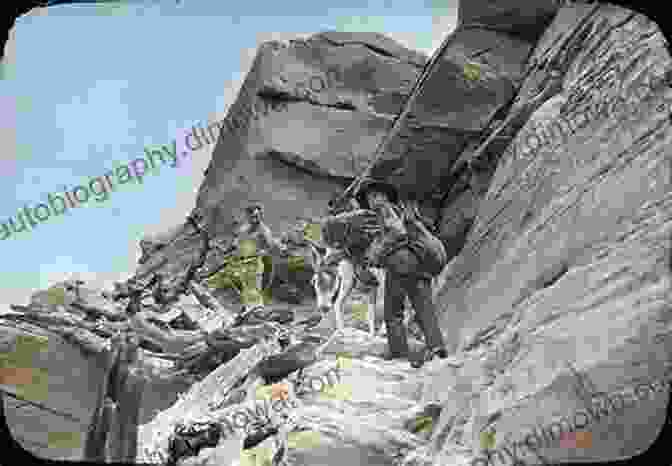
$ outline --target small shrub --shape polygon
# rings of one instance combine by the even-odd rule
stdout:
[[[303,233],[305,238],[316,242],[320,242],[322,237],[321,232],[321,226],[317,223],[309,223],[303,228]]]
[[[66,297],[65,290],[62,286],[51,286],[46,292],[46,300],[49,305],[65,305],[66,301]]]

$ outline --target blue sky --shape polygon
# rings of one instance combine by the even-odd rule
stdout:
[[[15,216],[18,208],[46,201],[48,193],[70,189],[142,155],[144,147],[168,144],[184,129],[197,123],[224,118],[260,44],[268,40],[288,40],[327,30],[381,32],[410,48],[431,54],[456,23],[456,0],[415,2],[399,1],[339,1],[332,4],[326,1],[292,2],[197,0],[146,0],[113,6],[66,5],[36,10],[17,20],[5,52],[0,83],[0,169],[4,180],[0,185],[0,222]],[[125,278],[134,270],[139,255],[138,240],[145,235],[159,233],[181,222],[192,208],[213,148],[206,145],[175,169],[165,166],[139,184],[121,185],[105,202],[88,201],[85,205],[39,224],[32,231],[15,234],[0,243],[1,311],[10,303],[26,304],[32,292],[76,275],[94,286],[109,286],[112,281]]]

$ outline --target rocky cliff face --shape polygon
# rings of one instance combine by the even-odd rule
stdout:
[[[425,57],[405,49],[385,37],[375,34],[333,33],[316,34],[305,41],[296,41],[289,44],[269,43],[261,47],[236,101],[229,112],[231,124],[225,124],[197,198],[197,208],[212,212],[213,225],[218,233],[224,235],[249,201],[261,201],[265,207],[268,224],[274,230],[285,231],[302,219],[323,215],[327,201],[368,164],[371,154],[407,95],[425,61]]]
[[[247,203],[261,201],[265,208],[265,220],[275,234],[285,233],[295,228],[298,223],[318,218],[326,212],[327,202],[369,164],[371,155],[403,103],[426,61],[422,54],[406,49],[381,34],[326,32],[315,35],[304,41],[293,41],[288,44],[270,42],[261,46],[236,100],[221,127],[219,138],[197,198],[196,210],[205,215],[209,230],[220,244],[226,245]],[[149,281],[156,270],[177,281],[197,254],[199,238],[191,234],[191,227],[177,228],[159,238],[147,238],[142,243],[143,256],[135,277],[142,281]],[[301,289],[306,277],[295,275],[281,259],[277,265],[274,295],[283,299],[287,292],[278,288],[285,284]],[[214,249],[207,258],[214,267],[221,260]],[[221,296],[231,305],[236,298]],[[306,251],[293,251],[298,255],[306,255]],[[214,125],[210,132],[220,130]]]
[[[646,17],[608,4],[572,4],[561,9],[523,63],[526,72],[509,115],[520,109],[552,71],[562,80],[556,91],[545,97],[502,150],[491,150],[492,177],[485,183],[446,197],[443,203],[445,234],[469,229],[463,247],[441,277],[446,279],[437,297],[447,340],[460,345],[465,364],[460,370],[445,367],[426,384],[425,401],[435,399],[445,407],[429,446],[435,464],[452,464],[480,453],[479,431],[488,425],[496,431],[496,448],[524,440],[527,432],[596,405],[576,388],[581,382],[572,374],[571,365],[594,383],[593,391],[610,394],[632,388],[645,381],[662,379],[670,363],[670,286],[669,269],[672,202],[670,195],[671,92],[666,74],[670,69],[670,55],[660,29]],[[632,456],[651,445],[664,421],[667,395],[627,401],[625,409],[613,408],[608,418],[583,429],[592,432],[592,446],[584,450],[560,449],[557,436],[538,450],[549,462],[578,459],[597,461]],[[520,447],[518,455],[531,465],[541,462],[529,448]],[[459,155],[468,158],[469,149]]]

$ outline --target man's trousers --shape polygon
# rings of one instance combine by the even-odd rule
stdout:
[[[388,340],[391,355],[395,357],[406,356],[408,352],[407,330],[404,325],[404,297],[408,296],[415,310],[417,321],[425,337],[426,345],[429,348],[443,347],[443,339],[439,327],[438,319],[432,299],[432,286],[430,278],[413,272],[420,266],[418,258],[407,248],[395,252],[388,260],[390,266],[386,267],[384,309],[384,317],[387,330]]]

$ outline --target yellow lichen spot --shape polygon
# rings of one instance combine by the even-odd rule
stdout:
[[[221,270],[210,277],[206,279],[206,284],[211,288],[221,289],[224,288],[233,288],[235,285],[230,273],[228,270]]]
[[[241,295],[241,303],[247,305],[256,305],[263,304],[263,296],[257,288],[244,288]]]
[[[257,447],[241,451],[240,466],[271,466],[272,462],[273,452],[269,447],[261,446],[257,446]]]
[[[239,251],[241,256],[246,257],[252,256],[256,254],[257,250],[257,245],[255,239],[246,239],[240,241],[239,246]]]
[[[65,305],[66,299],[65,289],[61,285],[53,286],[46,290],[46,300],[49,305]]]
[[[306,266],[305,259],[303,256],[297,256],[293,255],[288,258],[288,270],[291,272],[295,272],[305,270]]]
[[[16,385],[22,385],[25,383],[19,383],[9,382],[9,380],[18,381],[28,379],[32,380],[33,362],[36,353],[47,349],[49,340],[45,337],[29,335],[18,335],[16,339],[13,351],[0,353],[0,370],[2,373],[0,376],[6,381],[1,383]]]
[[[317,242],[321,241],[321,228],[319,223],[308,223],[304,228],[303,233],[305,238],[313,241]]]
[[[433,423],[433,418],[430,416],[420,416],[414,420],[412,431],[417,433],[419,432],[428,431],[432,429]]]
[[[326,386],[321,394],[327,398],[344,401],[352,399],[352,385],[343,383],[340,383],[329,386]]]
[[[265,399],[270,400],[272,395],[272,385],[264,385],[257,387],[255,394],[257,400],[263,400]]]
[[[296,449],[307,450],[319,446],[322,441],[322,436],[319,432],[315,431],[303,431],[299,432],[292,432],[288,434],[287,438],[288,444],[288,448],[292,449]]]
[[[491,431],[484,431],[480,433],[480,445],[482,450],[489,450],[494,449],[495,443],[495,432]]]
[[[340,369],[348,369],[352,368],[352,356],[348,353],[339,353],[337,356],[337,367]]]
[[[267,288],[267,289],[262,290],[262,299],[264,304],[271,304],[273,301],[272,292],[271,288]]]
[[[76,449],[82,447],[82,434],[79,432],[48,432],[48,444],[51,448],[62,449]]]
[[[480,79],[480,69],[478,65],[474,63],[466,63],[463,70],[465,78],[470,81],[474,81]]]
[[[31,335],[18,335],[16,339],[16,352],[22,356],[31,357],[37,352],[43,351],[48,348],[48,338],[43,336]]]
[[[353,319],[360,321],[367,321],[368,309],[368,303],[363,303],[357,302],[351,304],[351,307]]]

